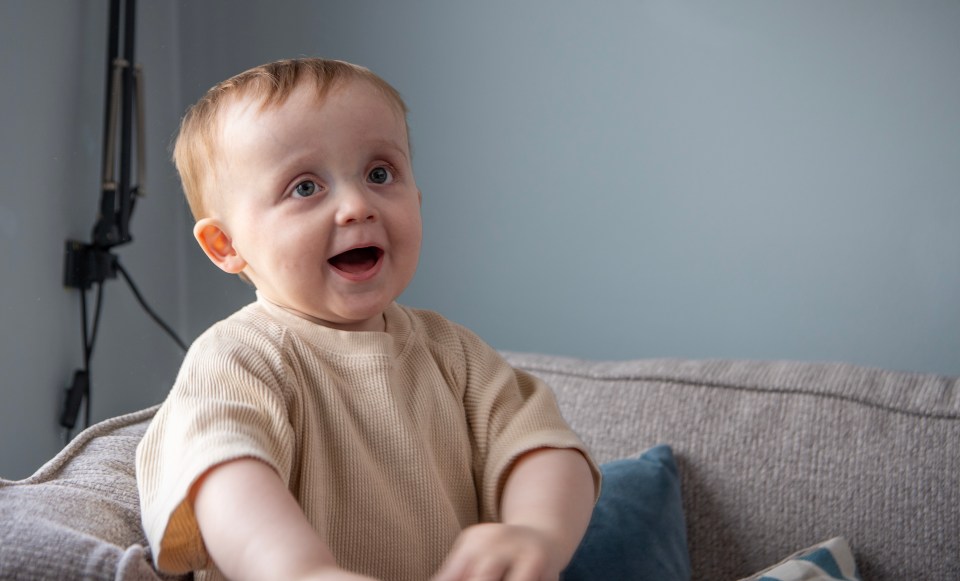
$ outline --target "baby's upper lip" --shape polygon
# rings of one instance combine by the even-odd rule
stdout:
[[[328,261],[333,259],[347,252],[364,248],[372,248],[378,251],[378,253],[383,254],[384,250],[383,246],[374,242],[362,242],[345,246],[338,250],[329,257]]]

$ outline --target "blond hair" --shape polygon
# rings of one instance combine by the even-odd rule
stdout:
[[[206,217],[209,213],[204,192],[213,184],[217,147],[225,105],[234,99],[243,98],[259,104],[261,110],[281,105],[301,82],[312,80],[316,86],[318,99],[322,99],[331,88],[342,82],[354,80],[366,81],[382,92],[384,96],[406,120],[407,108],[400,94],[388,83],[368,69],[342,61],[318,58],[300,58],[277,61],[247,70],[214,86],[185,113],[175,142],[173,157],[187,201],[195,219]]]

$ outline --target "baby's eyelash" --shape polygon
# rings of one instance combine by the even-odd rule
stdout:
[[[322,191],[323,187],[318,180],[309,177],[305,177],[294,181],[288,195],[295,198],[307,198],[312,197]]]
[[[393,164],[385,161],[373,163],[367,173],[368,177],[376,168],[385,168],[390,174],[393,182],[399,181],[403,176],[402,172]]]

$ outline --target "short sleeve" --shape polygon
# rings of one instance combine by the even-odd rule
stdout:
[[[517,459],[525,453],[541,448],[575,449],[581,452],[587,461],[593,474],[596,494],[600,487],[600,471],[583,442],[572,430],[562,416],[552,391],[543,381],[528,373],[512,368],[498,353],[469,331],[462,329],[462,337],[466,358],[466,389],[464,393],[464,405],[472,434],[475,478],[478,484],[481,518],[485,521],[499,521],[499,505],[501,494],[510,470]]]
[[[278,346],[263,335],[243,326],[232,326],[220,323],[203,335],[191,346],[172,391],[151,424],[137,450],[136,466],[144,530],[153,549],[156,566],[165,572],[180,573],[207,567],[208,559],[189,498],[193,484],[210,469],[224,462],[246,457],[258,459],[272,466],[289,485],[295,443],[284,397],[285,373]]]

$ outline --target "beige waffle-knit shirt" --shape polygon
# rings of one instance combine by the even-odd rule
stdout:
[[[423,581],[435,573],[461,529],[478,522],[498,520],[499,495],[512,462],[524,452],[543,447],[587,449],[562,419],[551,391],[536,378],[512,368],[474,334],[434,313],[392,305],[385,311],[386,332],[345,332],[313,324],[261,298],[209,329],[190,347],[174,387],[139,445],[136,464],[144,527],[158,568],[170,572],[200,571],[197,579],[223,578],[209,560],[187,496],[192,484],[212,466],[241,457],[257,458],[274,467],[297,499],[311,524],[328,544],[342,567],[381,579]]]

